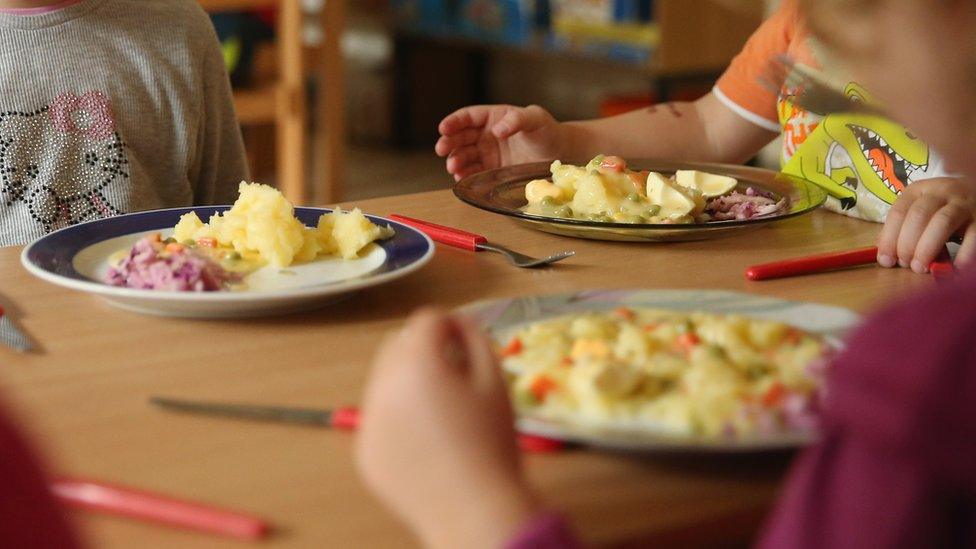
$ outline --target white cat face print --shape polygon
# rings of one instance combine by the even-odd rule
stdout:
[[[80,96],[69,92],[60,94],[50,105],[28,112],[0,109],[0,207],[7,209],[25,208],[31,219],[45,233],[81,222],[120,214],[128,210],[129,166],[125,144],[118,132],[109,100],[102,92],[88,92]]]

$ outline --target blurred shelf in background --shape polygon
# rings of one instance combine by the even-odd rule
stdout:
[[[273,158],[274,182],[294,204],[329,203],[340,200],[345,167],[345,80],[341,41],[345,28],[347,0],[198,0],[209,13],[240,12],[271,8],[276,10],[273,53],[257,51],[254,83],[248,86],[235,88],[235,106],[244,130],[252,172],[258,177],[269,157]],[[310,109],[307,94],[310,80],[315,94],[315,110]],[[259,129],[273,125],[275,137],[271,141]],[[308,26],[309,18],[314,18],[314,25]],[[268,154],[272,143],[275,155]],[[306,43],[311,35],[314,39],[310,45]],[[310,136],[315,129],[315,140]]]

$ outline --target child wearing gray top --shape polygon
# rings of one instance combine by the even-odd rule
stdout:
[[[24,244],[49,232],[84,221],[147,209],[234,202],[238,183],[248,176],[239,126],[234,111],[229,82],[216,35],[208,18],[195,0],[0,0],[0,246]]]

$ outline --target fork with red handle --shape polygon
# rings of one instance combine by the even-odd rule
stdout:
[[[510,263],[516,267],[529,268],[544,266],[554,263],[575,255],[575,251],[568,251],[557,253],[541,259],[524,255],[499,245],[490,243],[485,236],[396,214],[391,214],[387,218],[420,230],[436,242],[472,251],[492,251],[506,256]]]

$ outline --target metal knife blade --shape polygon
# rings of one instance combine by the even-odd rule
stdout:
[[[33,346],[27,337],[12,321],[5,313],[3,307],[0,305],[0,342],[9,347],[19,352],[27,352],[32,350]]]
[[[333,410],[316,409],[224,403],[205,402],[159,397],[150,397],[150,403],[161,408],[181,412],[226,417],[238,419],[311,425],[329,427],[333,426]]]

